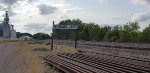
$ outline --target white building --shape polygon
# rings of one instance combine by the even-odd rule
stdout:
[[[19,37],[19,40],[23,40],[27,41],[32,40],[32,38],[28,36],[24,35],[24,36]]]

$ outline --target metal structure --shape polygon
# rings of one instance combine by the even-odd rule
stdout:
[[[53,38],[54,34],[54,29],[57,30],[57,29],[60,30],[76,30],[75,45],[75,48],[77,48],[77,32],[78,34],[77,29],[79,28],[75,25],[55,25],[54,21],[53,21],[52,34],[51,40],[52,38],[51,45],[51,50],[53,50],[53,42],[54,36]]]

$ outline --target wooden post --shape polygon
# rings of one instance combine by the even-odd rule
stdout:
[[[76,28],[75,32],[76,30],[75,35],[76,33],[75,42],[75,50],[77,47],[77,42],[78,34],[78,30]]]
[[[51,50],[53,50],[53,32],[54,34],[53,30],[54,32],[53,26],[54,28],[54,22],[53,20],[52,32],[51,43]]]

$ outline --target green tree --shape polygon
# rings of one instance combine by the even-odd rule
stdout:
[[[18,38],[22,36],[23,35],[19,32],[16,32],[17,39]]]
[[[111,31],[107,31],[104,37],[104,41],[109,41],[112,36],[112,32]]]
[[[131,22],[127,23],[127,24],[123,26],[123,31],[121,32],[122,36],[121,37],[124,43],[125,42],[139,42],[139,38],[138,35],[140,26],[139,26],[138,22]]]
[[[137,42],[142,42],[146,41],[145,36],[146,38],[146,34],[144,33],[148,33],[148,27],[143,30],[143,32],[141,32],[139,31],[140,27],[138,23],[139,22],[130,22],[122,26],[117,25],[113,27],[108,26],[104,26],[104,27],[97,25],[99,24],[91,23],[84,23],[79,19],[72,19],[74,20],[67,19],[69,20],[64,20],[59,23],[58,25],[77,25],[78,27],[78,40],[84,40],[88,41],[93,40],[100,41],[104,41],[121,42],[134,42],[139,43]],[[74,40],[76,35],[74,30],[54,30],[55,35],[55,39],[57,39]]]
[[[146,43],[150,43],[150,25],[144,29],[142,33],[142,39],[141,37],[142,41],[142,42]]]
[[[33,37],[33,35],[29,33],[25,33],[17,32],[16,34],[17,38],[18,38],[22,36],[26,36]]]
[[[84,27],[81,33],[81,39],[84,40],[89,41],[90,40],[89,37],[89,33],[88,26],[84,26]]]
[[[37,33],[33,35],[33,38],[39,40],[51,39],[50,38],[50,36],[48,34],[44,33]]]

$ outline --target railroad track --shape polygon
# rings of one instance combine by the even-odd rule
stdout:
[[[113,55],[125,57],[130,57],[130,58],[143,60],[150,61],[150,51],[149,51],[142,49],[141,50],[135,49],[131,49],[121,48],[107,47],[92,46],[88,45],[78,44],[77,46],[77,50],[79,50],[92,51],[96,53],[96,52],[108,54]],[[74,47],[75,46],[71,43],[61,43],[60,41],[59,45],[65,45]]]
[[[149,44],[139,44],[138,47],[136,43],[130,44],[122,43],[124,44],[119,43],[115,44],[116,43],[98,43],[94,44],[90,43],[80,43],[79,41],[78,45],[78,49],[77,49],[79,53],[72,54],[66,53],[60,54],[53,56],[49,55],[44,57],[42,57],[45,61],[48,64],[52,65],[56,67],[62,71],[66,73],[150,73],[150,59]],[[74,46],[74,43],[70,42],[66,43],[67,42],[60,42],[55,44],[63,45]]]
[[[109,42],[96,42],[86,41],[84,42],[78,41],[78,45],[87,46],[92,46],[99,47],[112,48],[119,48],[120,50],[120,48],[124,49],[128,49],[139,50],[143,50],[150,51],[150,44],[146,44],[134,43],[123,43]],[[72,41],[64,41],[66,40],[60,41],[56,40],[54,43],[58,44],[62,44],[67,45],[65,44],[69,45],[67,44],[72,45],[75,43]]]
[[[88,46],[90,47],[87,46],[85,47],[80,48],[82,47],[78,48],[77,47],[78,52],[85,54],[87,53],[88,54],[92,55],[92,53],[95,57],[95,53],[96,54],[101,56],[103,54],[115,56],[128,58],[137,59],[145,61],[150,61],[150,52],[149,51],[145,51],[135,50],[123,49],[109,48],[102,48],[104,47],[100,48],[95,48]]]
[[[45,61],[47,63],[56,67],[66,73],[150,73],[150,62],[148,61],[144,61],[140,60],[140,61],[135,59],[125,58],[113,56],[107,55],[99,55],[95,54],[95,56],[88,52],[87,54],[83,53],[74,53],[76,54],[65,53],[52,56],[48,55],[49,56],[42,57]],[[97,55],[99,57],[94,57]],[[141,64],[138,64],[139,63]]]

